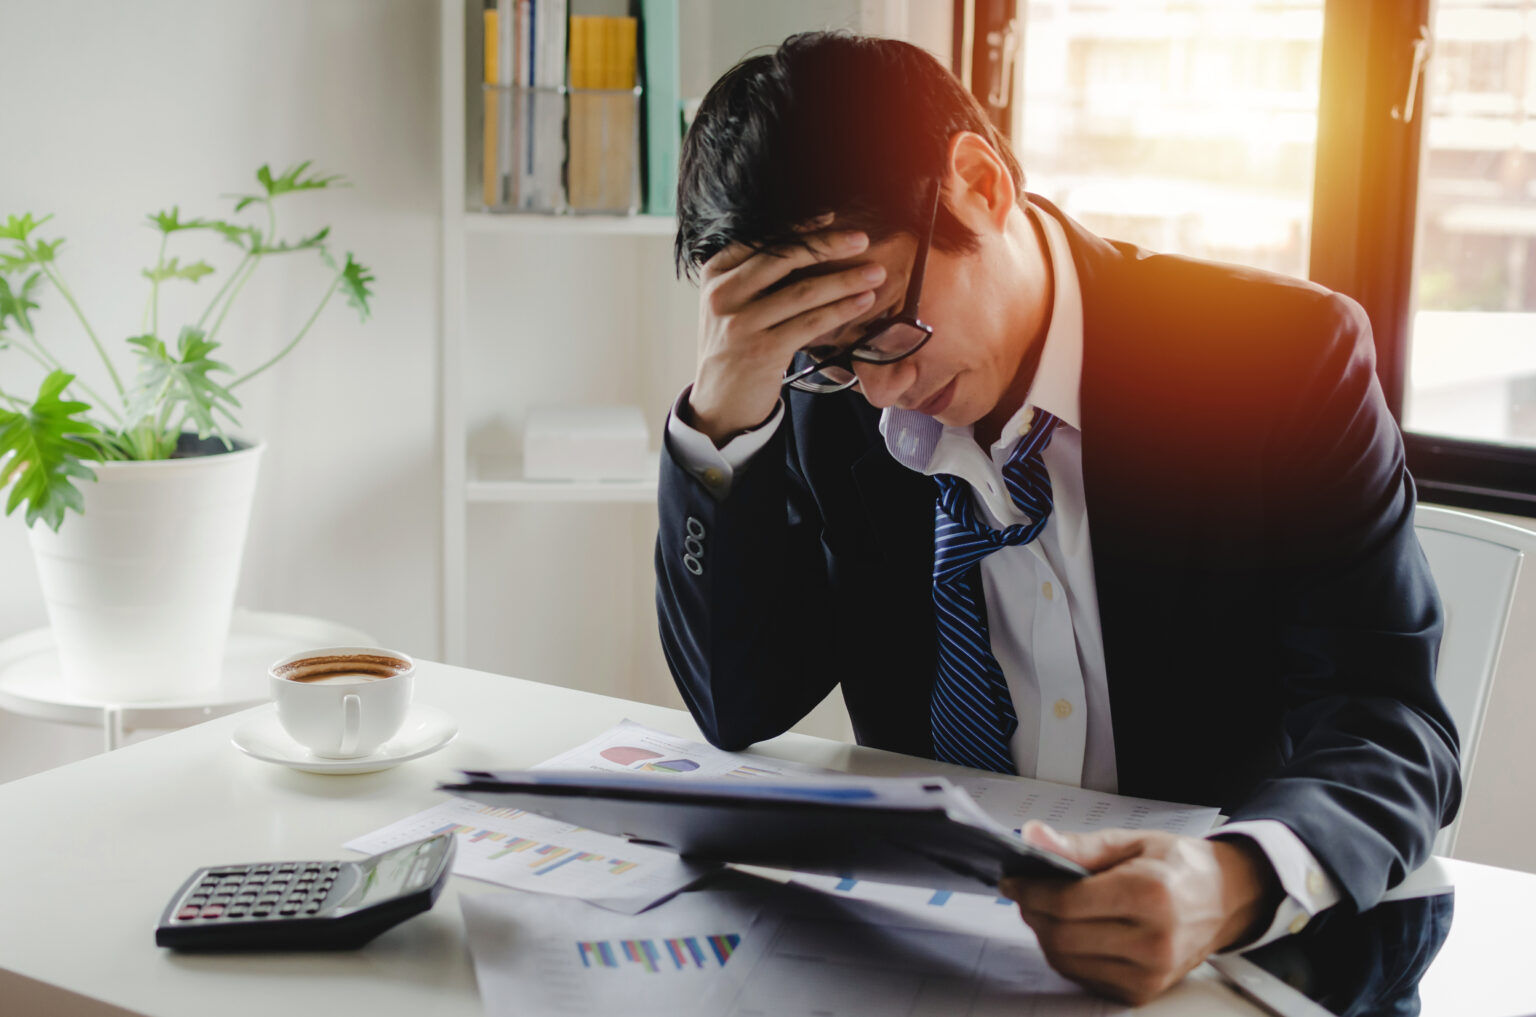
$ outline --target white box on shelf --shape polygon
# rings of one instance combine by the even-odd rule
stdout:
[[[633,480],[646,478],[650,471],[647,453],[649,435],[642,410],[633,406],[560,406],[530,409],[524,431],[524,478],[531,480],[584,481],[601,480]]]

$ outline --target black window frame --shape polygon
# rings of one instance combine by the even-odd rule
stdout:
[[[1402,429],[1410,338],[1425,89],[1409,85],[1423,64],[1415,65],[1415,47],[1431,22],[1432,0],[1327,0],[1324,7],[1320,101],[1309,263],[1309,278],[1359,301],[1372,323],[1380,384],[1392,413]],[[1421,501],[1536,518],[1536,448],[1404,431],[1405,454]],[[995,85],[1000,54],[986,40],[1002,38],[1017,15],[1017,0],[954,0],[956,70],[962,66],[962,26],[971,27],[970,87],[983,101]],[[1012,122],[1011,109],[987,104],[988,112],[1006,133]],[[1001,93],[1011,99],[1015,93],[1010,83]]]
[[[1320,116],[1316,164],[1310,278],[1360,301],[1372,322],[1381,387],[1401,428],[1409,353],[1425,89],[1409,87],[1415,70],[1414,49],[1432,16],[1431,0],[1330,0],[1325,7]],[[1418,486],[1421,501],[1536,518],[1536,449],[1402,430],[1408,466]],[[1411,90],[1413,107],[1401,115]]]

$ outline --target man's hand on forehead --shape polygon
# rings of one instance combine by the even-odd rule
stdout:
[[[763,422],[778,402],[780,383],[796,352],[845,333],[848,325],[868,315],[887,276],[884,267],[867,259],[869,240],[864,232],[818,228],[826,216],[811,221],[801,242],[761,250],[739,243],[726,247],[705,262],[701,276],[699,364],[689,401],[696,427],[717,441]]]

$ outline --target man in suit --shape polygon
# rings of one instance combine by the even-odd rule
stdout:
[[[1208,839],[1129,831],[1071,836],[1033,825],[1024,835],[1079,860],[1095,874],[1071,885],[1005,884],[1057,970],[1107,994],[1139,1003],[1173,984],[1211,952],[1268,943],[1333,905],[1362,911],[1421,861],[1460,801],[1456,734],[1433,686],[1441,607],[1412,527],[1415,498],[1400,440],[1375,378],[1368,320],[1353,301],[1294,278],[1152,253],[1100,239],[1024,188],[1019,164],[962,85],[923,51],[894,41],[811,33],[736,66],[710,90],[685,141],[679,189],[678,267],[702,277],[699,367],[667,422],[656,560],[662,641],[683,696],[710,741],[731,750],[783,732],[840,684],[860,743],[1103,790],[1219,806],[1233,821]]]

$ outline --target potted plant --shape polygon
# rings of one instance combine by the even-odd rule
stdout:
[[[64,677],[76,694],[121,703],[183,698],[218,681],[262,445],[236,437],[237,390],[294,350],[338,291],[366,319],[373,276],[349,252],[339,264],[329,249],[329,227],[293,241],[278,238],[275,202],[286,195],[346,186],[341,177],[311,172],[307,161],[274,176],[267,165],[256,172],[261,192],[234,196],[233,217],[181,219],[178,205],[147,217],[160,238],[155,263],[142,271],[150,289],[142,327],[121,341],[132,372],[121,371],[64,280],[58,257],[63,241],[39,235],[51,216],[9,215],[0,227],[0,357],[30,360],[42,377],[34,392],[15,390],[17,371],[0,372],[0,489],[7,516],[23,508]],[[296,335],[273,356],[242,375],[217,358],[217,337],[242,289],[265,260],[309,252],[331,273],[330,286]],[[217,270],[202,258],[185,264],[167,251],[185,231],[213,231],[240,252],[237,263],[193,322],[161,321],[161,286],[199,284]],[[65,301],[104,370],[105,380],[94,387],[66,365],[66,352],[33,323],[42,293],[50,289]],[[266,214],[259,225],[237,219],[247,211]]]

